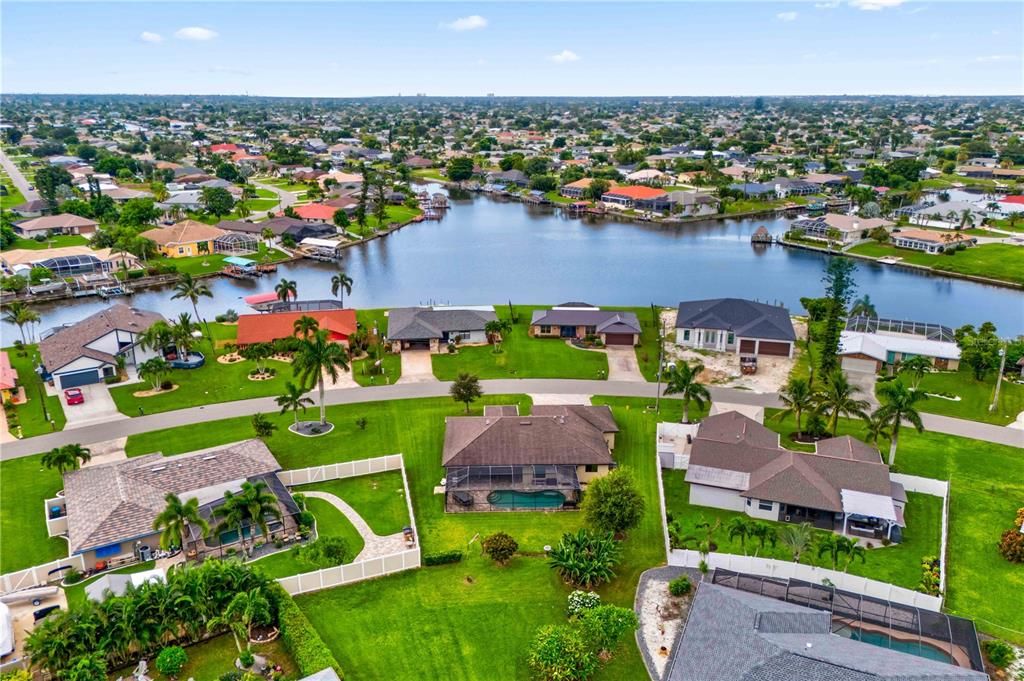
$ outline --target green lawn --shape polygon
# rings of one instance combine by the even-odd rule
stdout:
[[[294,488],[292,492],[301,493],[316,491],[333,494],[348,503],[367,523],[375,534],[383,536],[398,533],[409,524],[405,495],[400,471],[390,471],[375,474],[315,483]],[[308,501],[320,501],[315,498]]]
[[[412,171],[412,175],[417,178],[433,180],[442,182],[447,181],[447,177],[443,175],[440,168],[427,168],[425,169],[417,169]]]
[[[255,188],[257,198],[278,200],[278,195],[274,192],[270,190],[258,187]]]
[[[906,263],[929,267],[939,272],[955,273],[990,278],[1024,285],[1024,248],[1008,244],[987,244],[968,248],[953,255],[935,255],[888,245],[870,243],[860,245],[850,249],[850,253],[876,258],[888,256],[900,257]]]
[[[64,539],[47,537],[44,500],[53,497],[62,487],[61,478],[55,470],[47,469],[42,466],[40,455],[0,462],[0,573],[6,573],[59,559],[68,556],[68,545]]]
[[[401,356],[389,353],[381,359],[383,373],[372,374],[368,373],[373,362],[367,358],[354,361],[351,368],[353,378],[361,386],[385,385],[394,384],[401,376]]]
[[[1003,426],[1013,422],[1019,413],[1024,411],[1024,385],[1003,380],[996,411],[988,411],[994,395],[996,378],[994,374],[982,381],[977,381],[969,369],[964,368],[958,371],[938,372],[926,374],[919,385],[919,390],[932,394],[928,399],[917,402],[918,411],[990,423]],[[938,394],[955,395],[961,397],[960,402],[941,398]],[[901,376],[896,379],[911,385],[912,378]],[[875,390],[880,387],[885,383],[879,383]]]
[[[307,509],[316,517],[317,537],[340,537],[345,540],[351,552],[351,558],[348,562],[352,562],[365,545],[362,537],[346,516],[329,503],[320,499],[306,498]],[[258,567],[266,576],[274,579],[313,571],[315,567],[298,559],[296,555],[296,547],[254,561],[252,565]]]
[[[46,240],[41,242],[34,239],[20,238],[7,250],[19,249],[40,250],[72,246],[85,245],[90,242],[86,237],[79,235],[56,235],[50,237]]]
[[[24,387],[26,400],[23,404],[15,405],[15,414],[23,437],[30,437],[64,429],[66,420],[60,398],[55,395],[49,396],[45,394],[44,383],[35,371],[35,367],[40,361],[38,349],[35,344],[25,345],[22,354],[14,346],[3,348],[8,354],[11,365],[18,375],[18,384]]]
[[[132,565],[98,575],[65,588],[64,589],[69,609],[86,604],[87,597],[85,589],[86,585],[92,583],[106,575],[115,574],[131,574],[152,569],[155,565],[155,561],[149,561]]]
[[[25,202],[25,198],[19,189],[15,185],[6,172],[0,171],[0,184],[6,186],[7,194],[0,197],[0,209],[8,209]]]
[[[375,232],[387,228],[393,223],[406,224],[423,211],[418,208],[410,208],[403,205],[399,206],[389,205],[386,209],[386,218],[382,221],[372,214],[367,214],[365,227],[361,226],[352,220],[346,230],[361,237],[372,236]]]
[[[562,204],[571,204],[577,200],[560,195],[559,190],[553,190],[545,193],[544,197],[553,203]]]
[[[226,634],[207,641],[190,646],[185,649],[189,660],[176,678],[181,679],[193,678],[199,681],[212,681],[231,671],[237,671],[233,663],[239,654],[231,635]],[[294,663],[286,651],[282,643],[279,639],[273,642],[265,644],[255,644],[251,646],[253,653],[266,657],[271,663],[281,665],[284,672],[284,678],[298,678],[298,673]],[[149,674],[156,681],[169,681],[169,677],[164,676],[157,671],[154,664],[150,661]],[[110,678],[129,677],[134,665],[113,674]]]

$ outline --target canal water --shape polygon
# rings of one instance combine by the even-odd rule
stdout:
[[[600,305],[674,305],[681,300],[733,296],[783,303],[795,312],[802,312],[799,297],[822,295],[821,279],[826,255],[778,246],[753,247],[748,238],[762,224],[774,235],[786,231],[786,219],[709,220],[674,226],[568,218],[555,210],[479,195],[455,200],[442,220],[413,224],[387,236],[347,249],[342,264],[303,261],[282,265],[276,274],[252,282],[216,278],[207,280],[215,298],[201,300],[200,311],[208,319],[231,308],[240,313],[251,312],[241,299],[253,293],[271,291],[280,277],[296,280],[300,299],[330,298],[330,276],[342,267],[355,281],[346,303],[359,308],[438,304],[552,304],[567,301],[585,301]],[[1004,334],[1024,333],[1024,292],[917,272],[909,269],[859,262],[856,278],[860,294],[869,294],[881,316],[954,325],[992,320]],[[43,317],[40,330],[77,320],[108,304],[94,298],[36,306]],[[137,307],[158,311],[169,318],[192,308],[187,301],[171,300],[169,289],[151,289],[123,300]],[[13,327],[3,326],[4,346],[18,336]]]

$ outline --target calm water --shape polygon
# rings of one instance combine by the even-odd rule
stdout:
[[[748,236],[762,223],[773,233],[785,232],[787,220],[745,220],[697,222],[675,227],[569,219],[550,209],[478,196],[454,202],[444,219],[412,225],[386,237],[346,250],[343,267],[355,280],[350,304],[366,308],[438,303],[469,304],[498,303],[555,303],[573,300],[610,305],[674,305],[682,299],[734,296],[781,302],[800,312],[799,297],[820,295],[824,255],[774,246],[754,249]],[[861,262],[856,277],[860,292],[870,294],[880,315],[956,325],[992,320],[1003,333],[1024,333],[1024,294],[1012,290]],[[339,266],[307,261],[281,266],[278,275],[249,283],[220,278],[207,280],[216,298],[200,302],[200,312],[209,319],[231,307],[241,313],[250,312],[241,297],[271,290],[280,277],[297,280],[301,299],[330,297],[330,277]],[[72,322],[105,306],[103,301],[93,298],[37,307],[44,317],[41,328]],[[192,309],[187,302],[171,300],[167,290],[149,290],[132,296],[131,304],[172,316]],[[3,327],[5,346],[17,335],[11,327]]]

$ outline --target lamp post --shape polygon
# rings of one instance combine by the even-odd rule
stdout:
[[[1006,354],[1007,354],[1005,344],[999,349],[1000,360],[1000,364],[996,379],[996,384],[993,396],[992,402],[989,407],[989,412],[994,412],[998,402],[1000,391],[1002,376],[1005,368]]]
[[[662,321],[658,339],[659,345],[657,378],[656,401],[656,414],[660,414],[661,383],[664,364],[663,360],[664,342],[664,321]]]

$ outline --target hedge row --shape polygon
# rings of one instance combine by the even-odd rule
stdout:
[[[459,562],[463,559],[463,552],[455,550],[453,551],[441,552],[424,555],[422,561],[424,566],[433,566]]]
[[[334,668],[340,678],[345,678],[340,665],[304,613],[300,610],[291,597],[280,585],[275,583],[269,588],[277,606],[281,639],[296,665],[302,677],[310,676],[328,667]]]

